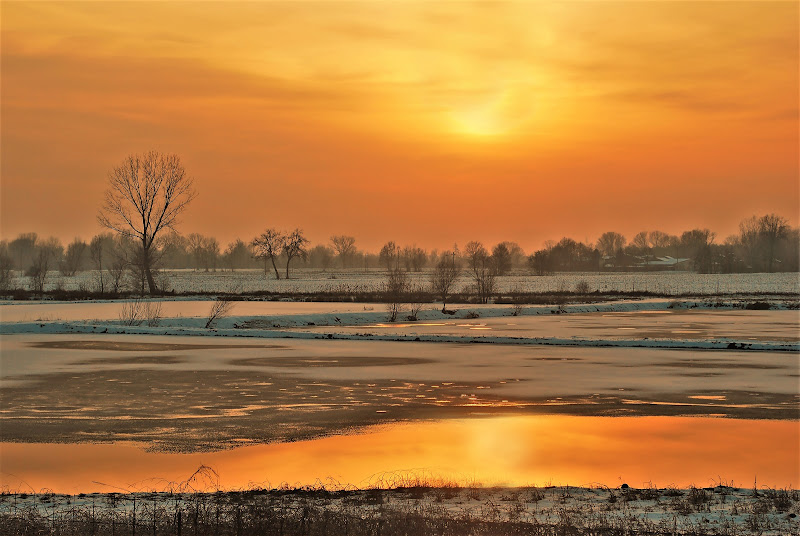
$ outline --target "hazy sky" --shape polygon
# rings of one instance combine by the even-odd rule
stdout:
[[[340,233],[356,235],[360,247],[376,248],[389,239],[432,247],[450,247],[452,242],[516,240],[528,250],[562,236],[594,241],[604,230],[615,230],[627,235],[657,228],[674,233],[696,226],[712,228],[724,239],[747,215],[777,212],[797,226],[800,215],[798,132],[798,2],[385,2],[1,2],[2,64],[0,234],[6,239],[28,230],[68,240],[100,231],[96,218],[109,170],[129,154],[155,149],[180,155],[199,192],[178,230],[215,235],[223,244],[238,236],[248,240],[267,227],[303,228],[314,243]]]

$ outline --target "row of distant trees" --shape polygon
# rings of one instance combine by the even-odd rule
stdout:
[[[301,229],[285,232],[272,228],[248,241],[237,239],[223,249],[215,238],[193,233],[185,236],[174,232],[166,233],[154,243],[148,260],[154,269],[189,269],[208,271],[260,268],[277,279],[291,277],[293,267],[321,269],[381,269],[419,272],[449,261],[456,269],[499,276],[512,271],[528,270],[541,275],[555,272],[678,268],[707,273],[798,271],[800,260],[800,232],[780,216],[770,214],[742,220],[737,234],[718,242],[714,233],[707,229],[693,229],[676,236],[657,231],[637,233],[630,242],[620,233],[606,232],[592,245],[567,238],[548,243],[528,256],[516,242],[504,241],[489,249],[477,241],[469,242],[461,249],[456,245],[449,251],[426,250],[415,245],[400,245],[393,241],[387,242],[377,253],[358,250],[354,236],[332,235],[329,242],[312,246]],[[48,271],[58,270],[66,277],[88,269],[99,272],[98,289],[115,292],[130,279],[147,284],[140,243],[127,236],[110,233],[98,234],[87,242],[77,238],[66,246],[54,237],[42,239],[35,233],[25,233],[12,240],[0,242],[0,271],[20,270],[34,279],[33,288],[41,288]],[[654,262],[671,257],[671,264]]]
[[[707,229],[694,229],[675,236],[658,231],[638,233],[630,243],[618,232],[605,232],[595,244],[583,244],[567,237],[527,256],[516,242],[501,242],[489,250],[477,241],[468,242],[461,252],[456,244],[450,251],[427,251],[414,245],[401,246],[390,240],[376,254],[358,250],[354,236],[334,235],[329,242],[312,247],[300,228],[287,232],[272,227],[247,242],[237,238],[223,252],[217,239],[194,233],[184,237],[177,232],[178,218],[197,195],[192,178],[187,174],[178,155],[153,151],[131,155],[108,173],[108,186],[96,219],[112,233],[96,235],[88,243],[76,238],[65,249],[55,237],[42,240],[34,233],[23,234],[13,240],[0,242],[0,291],[9,289],[13,269],[24,271],[30,277],[32,291],[43,291],[48,273],[57,267],[65,277],[90,268],[96,280],[95,290],[117,293],[124,284],[132,289],[154,293],[165,286],[157,281],[159,268],[192,268],[196,270],[240,269],[262,266],[265,275],[274,272],[275,279],[290,278],[293,263],[326,270],[336,265],[346,269],[383,267],[398,286],[399,296],[407,273],[433,266],[431,281],[435,290],[445,294],[464,264],[474,281],[474,291],[484,302],[494,289],[495,278],[513,269],[528,268],[539,275],[559,271],[577,271],[680,268],[703,272],[798,271],[800,233],[789,226],[785,218],[772,214],[741,221],[739,233],[715,244],[715,234]]]
[[[643,231],[636,234],[629,243],[621,233],[605,232],[595,244],[586,244],[565,237],[558,242],[548,242],[542,250],[537,251],[529,257],[530,268],[539,275],[560,271],[624,270],[639,269],[663,269],[667,268],[686,269],[701,273],[794,272],[800,270],[800,230],[789,226],[786,219],[773,213],[759,217],[753,216],[742,221],[739,226],[739,233],[729,236],[720,242],[716,242],[716,234],[708,229],[693,229],[674,236],[660,231]]]

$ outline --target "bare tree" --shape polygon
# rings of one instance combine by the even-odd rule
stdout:
[[[188,246],[193,258],[195,270],[203,269],[207,272],[212,268],[215,272],[219,255],[219,245],[216,239],[212,237],[207,237],[197,233],[192,233],[187,237],[188,241]]]
[[[472,276],[475,282],[475,287],[476,293],[481,303],[488,303],[489,298],[496,292],[496,278],[497,272],[492,259],[483,245],[479,242],[472,241],[466,244],[465,249],[465,257],[467,258]]]
[[[497,288],[496,279],[497,272],[490,257],[486,257],[481,262],[481,264],[473,273],[476,285],[476,292],[481,303],[486,304],[495,293]]]
[[[84,254],[87,247],[87,244],[78,238],[75,238],[73,242],[69,244],[67,248],[61,263],[60,264],[59,269],[64,276],[74,276],[82,267]]]
[[[657,250],[663,249],[668,247],[670,242],[670,235],[661,231],[655,230],[657,231],[651,231],[648,236],[651,247]]]
[[[759,249],[759,219],[755,215],[739,223],[739,241],[745,261],[750,267],[751,271],[755,269],[757,264]]]
[[[646,231],[641,231],[635,235],[631,243],[631,247],[635,250],[635,253],[644,256],[646,265],[649,265],[651,255],[650,238],[650,234]]]
[[[308,254],[309,262],[313,267],[320,267],[325,272],[330,266],[333,260],[333,250],[324,244],[320,244],[311,249]]]
[[[400,253],[400,249],[394,241],[388,241],[381,249],[379,253],[379,262],[386,267],[387,271],[391,271],[399,266]]]
[[[407,271],[421,272],[427,261],[427,255],[423,249],[415,245],[413,246],[406,246],[402,251],[402,255]]]
[[[682,233],[680,240],[680,247],[684,254],[691,258],[694,269],[701,273],[711,273],[713,268],[712,248],[711,247],[715,237],[715,233],[707,229],[693,229],[693,230]]]
[[[383,285],[383,297],[389,313],[388,320],[390,322],[396,321],[398,315],[402,308],[409,286],[408,273],[399,268],[394,268],[388,272],[386,280]]]
[[[446,302],[452,291],[459,276],[459,270],[455,263],[455,259],[449,254],[445,254],[436,265],[431,276],[431,282],[433,290],[442,300],[443,304],[442,312],[446,313]]]
[[[512,268],[512,260],[511,253],[506,243],[504,242],[498,244],[493,248],[492,255],[492,259],[497,275],[504,275]]]
[[[105,293],[104,262],[109,252],[105,250],[108,250],[107,243],[113,247],[113,238],[109,235],[104,235],[100,234],[92,238],[89,247],[89,253],[91,262],[94,268],[97,272],[97,281],[100,293]]]
[[[759,229],[759,236],[764,244],[768,272],[772,272],[775,255],[775,251],[779,241],[785,238],[789,230],[788,223],[786,219],[775,214],[768,214],[758,219]]]
[[[303,234],[302,230],[298,228],[291,233],[285,236],[284,242],[282,248],[283,253],[286,257],[286,271],[285,275],[286,279],[289,279],[289,268],[291,260],[298,257],[306,260],[308,255],[307,246],[309,241]]]
[[[330,238],[333,248],[342,262],[343,269],[349,266],[349,259],[355,252],[355,238],[351,236],[341,235],[335,235]]]
[[[141,264],[150,294],[157,292],[157,286],[152,273],[153,247],[156,239],[164,229],[174,229],[180,215],[196,196],[192,179],[187,175],[177,155],[151,151],[142,155],[131,155],[124,162],[109,173],[109,187],[105,193],[105,200],[97,219],[104,226],[141,243]]]
[[[478,270],[481,265],[484,264],[488,257],[488,253],[484,246],[480,242],[474,241],[470,241],[465,245],[464,252],[464,256],[467,261],[470,270],[474,272]]]
[[[642,231],[637,233],[632,240],[631,245],[643,252],[644,252],[650,248],[650,242],[649,233],[646,231]]]
[[[51,252],[47,249],[39,246],[37,255],[33,258],[33,262],[26,273],[31,279],[31,291],[42,293],[44,290],[51,259]]]
[[[512,269],[523,268],[527,262],[527,258],[523,249],[517,242],[509,241],[504,241],[497,245],[503,245],[508,250],[510,258],[510,265]]]
[[[238,237],[236,240],[228,245],[223,255],[226,264],[231,272],[235,271],[236,268],[244,268],[250,265],[253,254],[252,249],[240,239]]]
[[[625,246],[626,240],[624,236],[615,232],[606,232],[601,235],[597,243],[597,248],[601,254],[613,257],[617,256]]]
[[[256,258],[263,259],[264,265],[264,273],[267,274],[267,260],[271,261],[277,279],[280,279],[280,277],[275,260],[283,248],[285,241],[284,235],[276,229],[270,228],[252,241],[252,245],[255,251]]]
[[[36,247],[39,241],[37,233],[22,233],[8,244],[8,253],[16,269],[21,270],[26,270],[32,263],[37,254]]]
[[[127,252],[122,246],[118,245],[113,254],[111,262],[108,266],[108,271],[111,278],[111,291],[115,294],[119,293],[123,286],[123,278],[130,265],[128,258]]]

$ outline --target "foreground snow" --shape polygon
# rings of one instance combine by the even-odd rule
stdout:
[[[487,488],[446,485],[435,487],[409,479],[408,485],[394,489],[338,490],[335,484],[301,489],[281,489],[220,493],[192,491],[206,479],[213,479],[213,471],[203,467],[190,481],[176,486],[175,493],[116,493],[67,495],[8,492],[0,496],[0,520],[6,527],[31,529],[91,532],[96,535],[132,531],[180,534],[180,525],[194,533],[259,534],[445,534],[667,534],[791,535],[800,531],[798,520],[800,494],[795,490],[747,489],[718,485],[706,488],[630,488],[626,484],[616,488],[545,487],[541,488]]]

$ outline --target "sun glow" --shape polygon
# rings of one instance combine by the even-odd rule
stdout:
[[[452,130],[457,133],[474,137],[491,138],[506,137],[519,132],[525,124],[532,120],[533,108],[530,97],[519,92],[509,89],[504,89],[484,98],[463,103],[453,107],[449,115]]]

